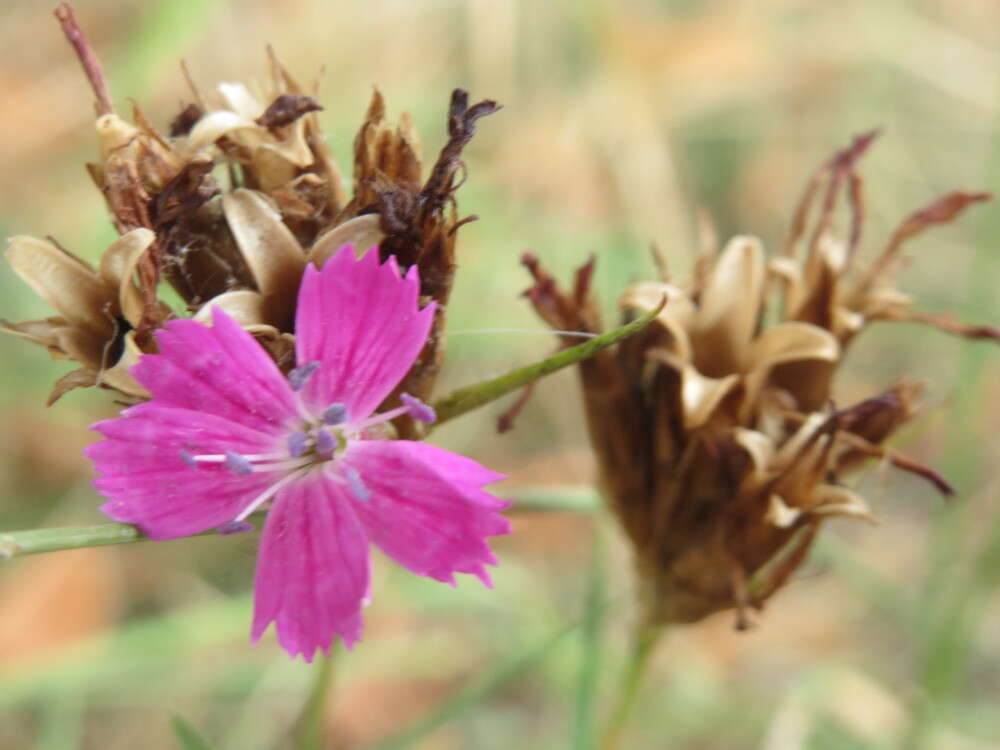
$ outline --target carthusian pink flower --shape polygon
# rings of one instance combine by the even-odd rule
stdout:
[[[425,443],[385,439],[389,420],[406,413],[418,420],[433,421],[433,409],[404,394],[401,408],[372,415],[410,368],[425,343],[434,317],[434,303],[418,308],[419,282],[415,266],[402,278],[394,258],[381,265],[374,249],[358,261],[346,245],[318,271],[307,267],[300,290],[295,324],[297,366],[286,378],[258,343],[229,316],[216,307],[210,328],[192,320],[173,320],[156,333],[160,354],[143,356],[131,373],[153,396],[152,401],[128,408],[118,417],[92,426],[106,438],[87,450],[100,475],[94,485],[110,500],[101,509],[114,519],[135,524],[153,539],[177,538],[217,527],[222,534],[247,529],[249,514],[271,503],[264,525],[255,582],[254,642],[274,621],[281,645],[293,656],[301,653],[308,662],[317,648],[327,652],[337,635],[350,647],[362,634],[361,609],[369,598],[369,542],[412,572],[454,584],[454,573],[470,573],[491,585],[485,566],[496,562],[484,538],[509,532],[509,522],[498,514],[507,504],[481,488],[504,477],[471,460]]]

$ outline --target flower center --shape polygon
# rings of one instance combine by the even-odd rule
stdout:
[[[282,445],[275,452],[258,454],[243,454],[233,450],[226,450],[220,453],[195,453],[193,449],[180,451],[180,458],[190,468],[197,470],[203,466],[220,465],[237,475],[246,476],[256,472],[280,473],[280,477],[247,503],[237,517],[220,527],[220,533],[229,534],[253,528],[244,520],[273,497],[283,488],[311,471],[318,469],[325,471],[330,479],[345,485],[358,501],[367,502],[371,495],[361,476],[353,467],[337,458],[345,452],[351,440],[376,438],[375,429],[402,415],[408,415],[419,422],[430,423],[437,418],[432,408],[415,397],[405,393],[400,396],[403,406],[353,422],[345,404],[337,402],[329,405],[317,415],[298,398],[298,410],[301,420],[299,428],[289,432]],[[299,393],[320,366],[320,362],[309,362],[289,372],[288,381],[293,390]]]

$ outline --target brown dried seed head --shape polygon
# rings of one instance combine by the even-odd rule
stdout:
[[[795,216],[785,252],[767,262],[761,245],[752,238],[735,238],[719,253],[704,253],[693,280],[679,283],[669,278],[632,285],[621,296],[625,318],[653,309],[664,295],[668,301],[653,323],[631,339],[580,364],[588,428],[599,467],[601,488],[634,547],[644,612],[650,623],[692,622],[719,610],[736,608],[738,627],[747,626],[749,608],[759,607],[787,582],[805,558],[823,521],[838,516],[872,520],[865,500],[841,484],[844,475],[876,457],[925,478],[946,495],[952,490],[936,472],[886,447],[885,443],[915,412],[919,387],[903,382],[846,409],[835,408],[831,382],[845,346],[871,319],[923,320],[958,335],[998,339],[997,329],[967,326],[944,316],[927,317],[910,310],[910,300],[891,286],[891,262],[903,241],[931,224],[949,220],[984,194],[952,193],[907,218],[867,273],[854,270],[865,210],[856,164],[875,136],[868,133],[826,163],[808,187]],[[526,294],[540,316],[556,329],[597,330],[597,312],[583,282],[566,294],[532,256],[525,260],[536,282]],[[847,242],[835,238],[832,219],[837,200],[845,196],[851,207]],[[821,195],[822,205],[811,229],[807,217]],[[803,236],[811,239],[802,258],[794,251]],[[777,320],[766,316],[773,310],[784,310]],[[582,269],[588,279],[593,261]]]

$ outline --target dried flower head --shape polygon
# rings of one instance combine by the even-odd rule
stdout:
[[[934,471],[885,446],[886,440],[914,414],[919,387],[902,381],[851,407],[836,408],[830,383],[847,345],[867,323],[878,320],[921,321],[967,337],[1000,339],[1000,331],[916,311],[892,283],[903,242],[932,224],[950,220],[969,204],[989,197],[980,193],[949,193],[907,218],[872,264],[863,267],[857,256],[863,217],[861,179],[854,166],[875,135],[862,136],[824,165],[805,193],[783,253],[768,261],[757,239],[737,236],[719,254],[710,248],[699,257],[693,279],[679,284],[664,271],[659,281],[634,284],[620,298],[626,319],[666,302],[656,321],[634,337],[580,365],[589,434],[598,460],[602,490],[635,549],[643,611],[649,623],[692,622],[722,609],[737,608],[740,627],[748,625],[747,609],[761,607],[802,563],[823,521],[836,515],[870,520],[872,512],[863,498],[842,483],[843,476],[869,458],[881,458],[925,478],[947,495],[951,489]],[[532,256],[524,259],[536,280],[527,295],[540,315],[556,329],[598,332],[598,310],[589,293],[593,259],[579,271],[573,293],[563,293]],[[852,221],[845,241],[834,234],[832,218],[838,197],[846,192]],[[804,254],[796,254],[808,226],[812,227]],[[821,206],[813,223],[808,218],[818,200]]]
[[[193,98],[162,133],[134,106],[132,123],[116,112],[100,65],[66,4],[55,11],[85,70],[96,97],[99,160],[87,168],[104,196],[116,228],[125,237],[139,230],[146,246],[128,264],[129,309],[124,312],[98,295],[82,296],[57,280],[42,279],[53,249],[45,243],[18,237],[8,256],[19,272],[64,315],[69,307],[81,313],[67,322],[102,319],[90,327],[86,348],[54,342],[49,329],[26,323],[4,329],[44,344],[55,354],[78,361],[84,369],[59,381],[54,398],[72,387],[99,384],[138,398],[144,393],[129,379],[122,388],[113,372],[126,338],[131,351],[155,352],[154,331],[175,315],[157,296],[161,280],[173,286],[196,319],[205,321],[212,306],[221,307],[259,340],[284,370],[294,366],[294,315],[297,292],[306,265],[321,267],[342,244],[352,243],[361,249],[379,245],[383,260],[393,256],[403,268],[419,268],[422,299],[437,303],[435,321],[426,345],[392,399],[405,391],[423,399],[430,395],[442,354],[440,332],[455,270],[455,235],[461,224],[454,198],[463,168],[461,153],[474,134],[477,119],[500,108],[492,100],[470,105],[465,91],[453,91],[447,117],[448,140],[425,180],[417,137],[408,115],[395,128],[386,124],[384,99],[376,90],[355,141],[353,196],[348,194],[320,127],[315,92],[307,93],[270,53],[269,82],[259,90],[240,83],[222,83],[213,94],[203,95],[188,76]],[[404,417],[397,425],[406,435],[417,432],[414,421]]]

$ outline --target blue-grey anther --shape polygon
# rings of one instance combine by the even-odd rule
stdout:
[[[287,446],[290,455],[295,458],[301,457],[306,451],[308,447],[308,437],[306,433],[301,431],[291,433],[288,439]]]
[[[189,450],[181,449],[179,453],[181,459],[185,465],[192,469],[197,469],[198,465],[194,456]]]
[[[315,434],[316,448],[317,453],[324,455],[332,455],[337,447],[337,441],[330,433],[324,430],[317,430]]]
[[[253,465],[247,458],[233,451],[229,450],[225,452],[225,466],[236,475],[248,475],[253,472]]]
[[[325,424],[333,426],[344,423],[348,417],[348,411],[346,405],[338,402],[329,406],[322,415],[322,419]]]
[[[436,414],[433,408],[423,402],[419,399],[406,393],[402,393],[400,398],[408,413],[414,419],[423,423],[433,423],[436,419]]]
[[[312,361],[301,365],[290,371],[288,375],[288,380],[290,385],[293,390],[297,391],[303,388],[315,372],[321,366],[321,361]]]
[[[255,530],[252,523],[245,521],[231,521],[221,525],[217,528],[217,532],[221,535],[228,535]]]
[[[345,466],[343,469],[344,476],[347,481],[348,487],[355,498],[362,502],[369,502],[371,495],[370,489],[364,483],[359,474],[353,467]]]

